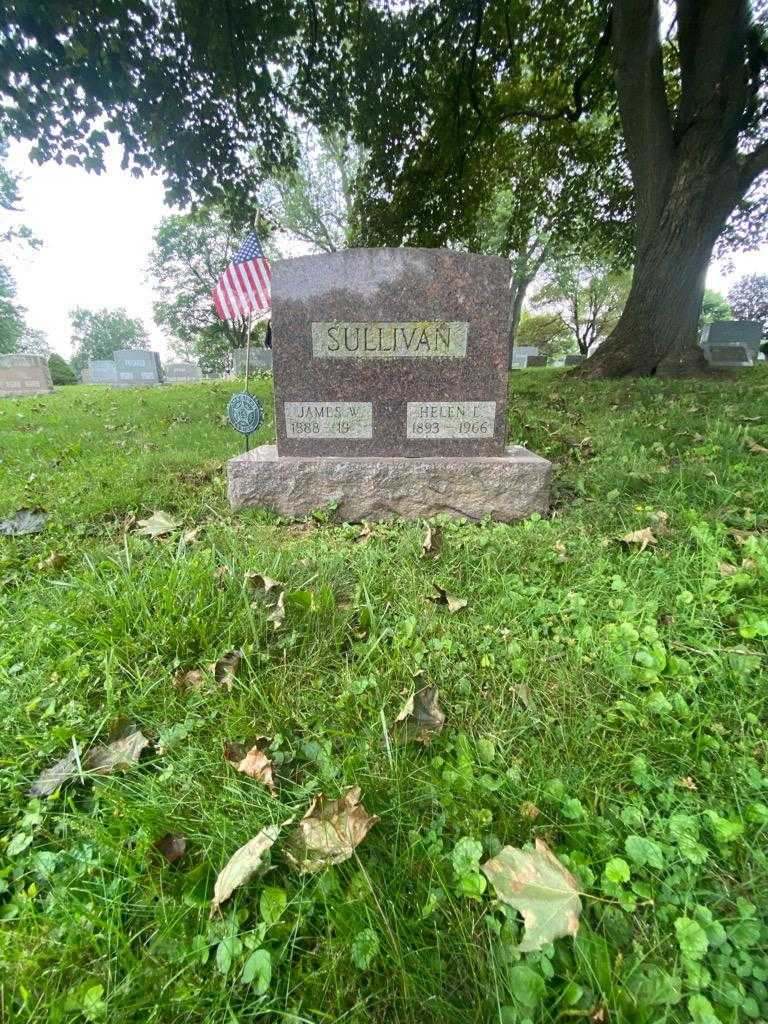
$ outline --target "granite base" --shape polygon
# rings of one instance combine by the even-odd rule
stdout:
[[[507,447],[503,455],[474,457],[347,457],[291,456],[279,457],[275,445],[265,445],[231,459],[228,465],[228,494],[232,508],[253,507],[269,508],[285,516],[299,518],[332,503],[337,504],[336,520],[350,521],[429,517],[443,514],[475,520],[487,518],[508,523],[548,511],[552,463],[520,446]]]

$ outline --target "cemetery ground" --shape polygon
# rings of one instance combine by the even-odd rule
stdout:
[[[5,400],[0,407],[0,519],[37,505],[49,512],[43,533],[0,538],[3,838],[0,842],[0,1019],[16,1022],[343,1022],[727,1021],[768,1019],[766,677],[768,666],[768,373],[758,368],[727,382],[637,380],[586,384],[550,369],[512,375],[508,435],[555,462],[553,515],[512,525],[454,522],[424,524],[334,525],[329,508],[296,525],[261,511],[230,512],[223,464],[241,445],[222,417],[232,384],[212,383],[123,392],[72,386],[40,399]],[[506,845],[522,848],[539,838],[578,879],[582,908],[578,934],[521,953],[522,922],[478,867]],[[345,862],[303,875],[290,861],[292,831],[316,794],[335,799],[359,785],[365,809],[379,818]],[[210,916],[215,879],[235,851],[262,830],[290,819],[256,873]],[[392,728],[410,694],[436,685],[445,726],[421,737]],[[273,762],[275,793],[239,769],[238,758],[255,745]],[[71,754],[68,780],[46,797],[26,795],[39,773]],[[113,772],[92,754],[138,731],[145,737]],[[270,382],[255,383],[269,414],[254,443],[273,438]],[[562,895],[545,888],[541,905],[557,927]],[[155,538],[137,523],[159,510],[171,519]],[[460,600],[442,604],[435,584]]]

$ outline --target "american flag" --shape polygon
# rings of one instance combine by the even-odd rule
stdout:
[[[239,321],[245,319],[252,313],[263,313],[271,309],[271,270],[268,259],[264,255],[261,242],[256,231],[251,231],[235,255],[233,261],[221,275],[212,291],[212,295],[219,318],[225,321]]]

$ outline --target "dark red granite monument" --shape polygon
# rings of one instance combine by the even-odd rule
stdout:
[[[232,460],[229,465],[231,504],[270,506],[287,515],[302,515],[331,501],[338,505],[339,517],[347,519],[426,516],[444,512],[476,518],[514,519],[548,508],[549,463],[519,447],[506,448],[506,420],[510,263],[502,258],[447,251],[402,249],[358,249],[273,263],[272,318],[277,446],[267,445]]]

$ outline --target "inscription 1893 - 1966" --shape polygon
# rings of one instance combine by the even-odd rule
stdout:
[[[466,356],[468,330],[468,322],[434,321],[408,322],[328,322],[312,323],[312,349],[314,358],[360,358],[371,359],[404,358],[462,358]]]

